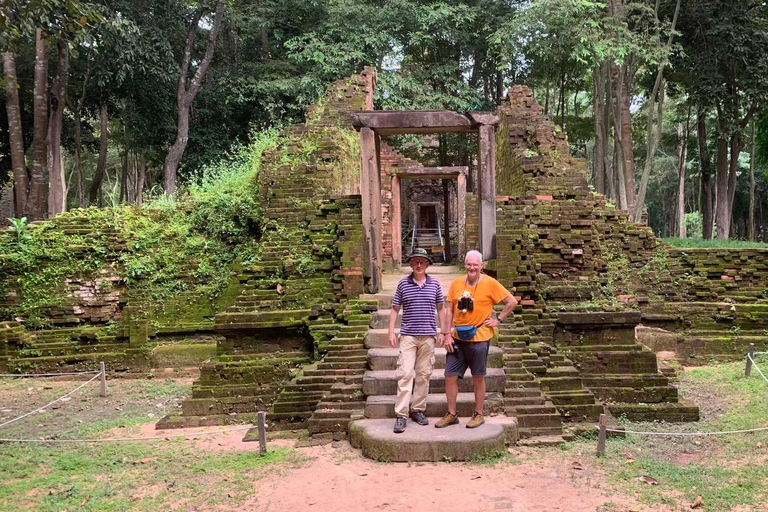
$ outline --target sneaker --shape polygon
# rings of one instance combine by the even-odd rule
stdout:
[[[446,413],[446,415],[441,418],[435,425],[436,428],[442,428],[459,423],[459,418],[455,415],[450,413]]]
[[[396,420],[395,424],[394,429],[393,428],[394,433],[402,433],[405,431],[406,427],[406,418],[402,417],[398,417]]]
[[[412,412],[411,412],[410,416],[412,420],[420,425],[424,426],[429,424],[429,421],[422,411],[414,411]]]
[[[485,422],[483,414],[479,413],[475,411],[472,416],[470,420],[466,423],[466,428],[476,428],[480,426]]]

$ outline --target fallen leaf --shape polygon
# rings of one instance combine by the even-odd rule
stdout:
[[[636,462],[636,460],[631,458],[625,460],[625,464],[631,464],[635,462]]]
[[[281,284],[277,284],[276,289],[276,290],[278,294],[282,294],[283,290],[283,288]]]
[[[572,469],[577,470],[583,470],[583,467],[581,463],[577,461],[573,461],[571,464]]]
[[[471,480],[475,480],[483,478],[480,476],[474,476],[476,477],[472,477]]]
[[[626,459],[632,459],[633,457],[633,455],[632,454],[628,452],[625,452],[620,455]]]
[[[238,413],[235,411],[233,411],[227,414],[230,416],[236,416]]]
[[[23,323],[24,321],[25,320],[21,317],[15,317],[14,320],[19,323]]]
[[[81,508],[83,506],[89,501],[90,497],[89,495],[86,495],[84,499],[83,499],[80,504]]]
[[[236,493],[232,492],[228,492],[230,493],[227,493],[227,497],[232,498],[236,497]]]
[[[693,509],[697,508],[703,504],[703,499],[701,495],[697,496],[693,502],[691,503],[690,508]]]
[[[653,478],[649,476],[644,475],[638,478],[638,479],[642,482],[646,483],[650,485],[659,485],[659,482]]]
[[[630,510],[630,512],[640,512],[643,510],[644,506],[642,505],[634,505]]]
[[[10,325],[6,324],[4,324],[5,329],[11,329]]]
[[[763,447],[763,443],[761,442],[757,442],[756,447],[761,448]]]
[[[159,459],[156,457],[149,457],[147,458],[139,459],[137,462],[137,463],[142,464],[146,464],[157,461]]]

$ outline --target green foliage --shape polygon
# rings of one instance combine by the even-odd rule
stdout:
[[[227,287],[232,264],[238,259],[252,258],[261,229],[261,212],[257,183],[262,151],[274,143],[277,133],[270,131],[255,135],[251,144],[240,148],[217,164],[205,169],[200,180],[189,187],[189,193],[176,202],[163,198],[147,202],[143,207],[91,208],[71,211],[48,222],[28,226],[21,220],[14,222],[12,228],[0,236],[0,297],[15,289],[20,300],[5,303],[0,315],[5,318],[23,316],[29,325],[36,325],[48,308],[65,304],[67,300],[65,280],[91,276],[103,269],[116,273],[127,283],[129,297],[147,299],[162,304],[184,292],[190,292],[199,297],[214,299]]]
[[[674,247],[706,248],[733,249],[762,248],[768,248],[768,244],[759,242],[752,242],[740,240],[703,239],[699,238],[664,238],[663,241]]]

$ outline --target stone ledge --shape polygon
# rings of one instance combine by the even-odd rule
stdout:
[[[394,462],[439,461],[462,461],[498,455],[504,452],[506,443],[513,443],[517,441],[517,422],[515,418],[500,416],[486,418],[486,423],[475,429],[465,429],[466,419],[459,424],[440,429],[435,429],[434,424],[439,418],[430,418],[430,426],[420,426],[409,420],[405,432],[401,434],[394,434],[393,429],[393,419],[369,419],[350,422],[350,441],[353,446],[362,450],[363,455],[371,459]]]

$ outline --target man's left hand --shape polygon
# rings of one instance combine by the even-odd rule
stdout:
[[[502,324],[501,323],[498,319],[490,317],[484,321],[482,325],[493,328],[498,327]]]

